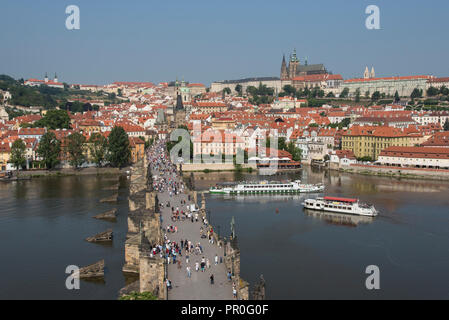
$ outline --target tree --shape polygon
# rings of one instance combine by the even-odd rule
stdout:
[[[287,148],[286,142],[286,138],[282,137],[281,136],[278,140],[278,149],[281,150],[286,150]]]
[[[42,161],[47,169],[51,169],[55,167],[59,162],[59,155],[61,150],[60,145],[60,141],[56,139],[55,133],[51,132],[47,132],[42,136],[38,146],[37,151],[38,155],[42,158]]]
[[[360,94],[361,96],[360,88],[357,88],[355,94],[355,101],[356,103],[360,102]]]
[[[227,87],[223,89],[223,93],[228,95],[231,94],[232,91],[231,90],[229,87]]]
[[[107,150],[107,140],[104,136],[99,133],[93,133],[89,140],[89,151],[94,163],[99,167],[100,167],[105,158]]]
[[[22,139],[19,138],[13,142],[11,149],[11,153],[10,162],[13,163],[18,173],[20,167],[22,167],[26,164],[26,160],[25,155],[26,146]]]
[[[439,89],[436,88],[432,86],[428,88],[426,94],[427,92],[427,96],[432,97],[430,96],[435,96],[439,94]]]
[[[84,143],[86,142],[86,138],[81,133],[75,132],[67,137],[66,144],[66,151],[69,155],[69,164],[77,168],[85,162],[86,158],[84,151]]]
[[[340,128],[340,129],[344,127],[348,127],[351,121],[351,119],[349,118],[344,118],[340,123],[338,127]]]
[[[115,126],[112,130],[108,137],[108,153],[107,158],[113,166],[120,167],[126,165],[129,161],[131,154],[130,152],[129,139],[127,134],[123,128]]]
[[[449,90],[446,86],[442,86],[440,89],[439,93],[443,95],[447,95],[445,96],[449,95]]]
[[[395,94],[394,98],[394,102],[397,103],[400,101],[400,97],[398,91],[396,91]]]
[[[380,99],[381,95],[379,91],[375,91],[372,95],[371,100],[374,101],[378,101]]]
[[[44,117],[39,120],[35,122],[35,127],[45,127],[52,130],[65,128],[66,129],[70,129],[70,118],[67,111],[63,110],[48,110]]]
[[[284,92],[289,96],[295,96],[296,92],[296,90],[293,86],[289,85],[285,85],[283,88]]]
[[[235,87],[235,90],[238,94],[240,97],[242,94],[242,86],[239,84],[238,83]]]
[[[422,91],[420,89],[416,88],[412,91],[411,96],[412,99],[418,98],[421,98],[422,96]]]
[[[342,92],[340,94],[340,98],[347,98],[349,93],[349,88],[344,88]]]
[[[447,117],[443,127],[444,131],[449,131],[449,120]]]
[[[295,161],[301,161],[302,155],[302,151],[300,148],[296,147],[294,142],[292,141],[288,143],[286,150],[287,151],[292,155],[292,160]]]

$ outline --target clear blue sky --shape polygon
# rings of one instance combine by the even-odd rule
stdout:
[[[167,81],[184,76],[187,81],[209,84],[213,81],[258,76],[279,76],[282,53],[288,55],[295,47],[300,58],[308,57],[309,63],[324,63],[329,70],[346,78],[361,76],[366,65],[375,67],[377,76],[428,74],[439,76],[449,76],[448,52],[449,0],[369,0],[296,0],[292,1],[238,0],[217,1],[213,0],[170,1],[136,0],[125,1],[77,0],[3,0],[0,13],[0,72],[17,78],[42,77],[46,71],[52,76],[56,71],[61,81],[70,83],[103,84],[115,81]],[[78,5],[81,12],[81,30],[68,31],[65,27],[65,7],[72,4]],[[365,25],[365,7],[370,4],[379,5],[381,12],[381,30],[366,30]]]

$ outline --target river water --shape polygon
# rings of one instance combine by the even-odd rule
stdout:
[[[128,196],[127,179],[120,177],[119,201],[117,204],[100,203],[99,199],[112,195],[115,191],[101,189],[115,184],[119,181],[119,176],[86,176],[78,177],[63,177],[40,178],[27,181],[0,183],[0,252],[1,256],[0,271],[0,299],[116,299],[119,291],[127,281],[121,271],[124,261],[124,244],[127,230]],[[105,275],[104,282],[95,282],[81,281],[79,290],[66,290],[65,283],[67,275],[65,271],[68,265],[85,266],[96,262],[105,258]],[[113,244],[107,245],[89,243],[83,240],[109,228],[113,228]],[[113,223],[95,219],[91,217],[113,208],[117,208],[117,222]]]
[[[265,277],[267,299],[449,299],[449,183],[441,182],[407,180],[325,172],[308,168],[297,174],[288,174],[279,176],[261,177],[251,174],[213,173],[195,173],[195,185],[197,189],[206,189],[218,182],[233,181],[299,179],[308,183],[324,182],[326,186],[325,195],[361,198],[364,202],[372,203],[381,212],[377,218],[367,218],[343,215],[321,214],[304,210],[301,204],[305,197],[312,197],[318,195],[284,196],[235,196],[207,195],[206,200],[211,222],[222,236],[230,235],[230,221],[234,216],[236,233],[241,253],[241,276],[253,285],[258,281],[260,274]],[[365,283],[367,276],[366,267],[370,265],[377,265],[380,271],[380,290],[367,290]]]
[[[308,183],[325,182],[327,195],[354,197],[373,204],[380,212],[380,216],[373,219],[343,216],[317,216],[303,210],[301,203],[305,196],[266,196],[230,197],[206,195],[211,222],[223,237],[230,234],[230,221],[234,216],[237,237],[241,252],[241,274],[253,287],[262,273],[266,281],[267,299],[391,299],[449,299],[449,183],[441,182],[407,180],[313,171],[307,168],[300,173],[269,177],[269,181],[299,178]],[[101,204],[99,200],[114,193],[103,189],[116,183],[109,177],[84,176],[78,177],[41,178],[32,180],[0,184],[0,299],[116,299],[120,289],[129,281],[121,271],[124,261],[124,245],[127,229],[128,185],[126,178],[121,178],[118,204]],[[105,281],[101,283],[81,281],[81,290],[67,290],[65,286],[65,268],[69,265],[85,266],[101,259],[106,259]],[[253,174],[215,173],[196,173],[195,185],[198,190],[205,190],[218,182],[264,179]],[[365,286],[367,265],[377,265],[380,270],[380,290],[367,290]],[[113,227],[114,240],[111,246],[88,243],[84,238]],[[94,219],[91,217],[115,207],[118,209],[118,221],[114,223]]]

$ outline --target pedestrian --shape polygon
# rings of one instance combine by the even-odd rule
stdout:
[[[170,290],[171,288],[171,283],[169,279],[167,277],[166,281],[167,289]]]
[[[197,272],[199,271],[199,265],[198,260],[195,264],[196,273]]]
[[[232,290],[233,290],[233,298],[236,299],[237,299],[237,292],[235,286],[234,286]]]
[[[215,258],[215,265],[219,264],[218,263],[218,256],[216,253]]]
[[[210,282],[212,286],[214,283],[214,278],[213,274],[211,274],[210,278]]]
[[[232,275],[230,271],[228,271],[227,274],[228,281],[232,281]]]
[[[206,265],[209,270],[210,267],[210,263],[208,258],[206,261]]]
[[[191,276],[191,271],[189,266],[188,265],[186,269],[188,278],[192,277]]]

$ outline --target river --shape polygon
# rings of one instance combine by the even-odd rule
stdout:
[[[301,173],[267,177],[259,177],[253,174],[221,173],[195,173],[195,187],[203,191],[218,182],[227,181],[299,179],[307,183],[325,182],[326,186],[325,195],[355,197],[372,204],[381,212],[375,219],[343,215],[325,215],[304,210],[301,204],[306,196],[235,196],[207,195],[206,200],[211,222],[223,237],[230,235],[230,220],[234,217],[237,237],[241,252],[241,276],[253,285],[262,273],[265,279],[267,299],[449,299],[449,182],[440,182],[409,180],[324,172],[305,168]],[[380,271],[380,290],[368,290],[364,283],[368,276],[365,272],[368,265],[377,265]]]
[[[125,285],[127,280],[121,271],[124,261],[124,244],[127,230],[128,196],[128,184],[125,177],[120,178],[119,200],[117,204],[100,203],[99,200],[116,192],[102,189],[117,183],[119,177],[107,176],[71,176],[67,177],[37,178],[29,181],[0,183],[0,241],[1,245],[0,282],[0,299],[117,299],[119,290]],[[103,282],[80,281],[80,290],[66,290],[65,283],[67,275],[65,271],[68,265],[84,266],[96,262],[105,258],[105,276]],[[109,228],[113,229],[114,237],[111,245],[88,243],[84,239]],[[117,222],[113,223],[95,219],[91,217],[113,208],[118,208]]]
[[[241,275],[253,286],[261,274],[266,278],[267,299],[449,299],[449,293],[449,183],[436,181],[401,180],[389,178],[322,172],[306,168],[300,173],[269,177],[270,180],[293,179],[299,178],[308,183],[325,182],[327,195],[354,197],[373,204],[381,213],[374,219],[345,216],[318,216],[303,210],[301,203],[305,196],[265,196],[231,197],[206,195],[207,207],[210,211],[210,221],[222,235],[229,235],[231,218],[235,217],[236,232],[241,252]],[[45,178],[0,184],[0,275],[0,299],[116,299],[120,289],[129,281],[121,271],[124,261],[124,244],[127,230],[128,184],[126,178],[121,177],[118,204],[102,204],[99,200],[114,193],[103,189],[115,183],[110,177],[79,176]],[[105,281],[100,283],[81,281],[81,290],[67,290],[65,286],[65,268],[69,265],[84,266],[105,258]],[[222,173],[196,173],[195,185],[198,190],[205,190],[218,182],[265,179],[254,174]],[[365,285],[367,265],[377,265],[380,270],[380,290],[367,290]],[[84,238],[113,227],[114,240],[111,246],[88,243]],[[91,218],[114,207],[119,210],[116,224]]]

